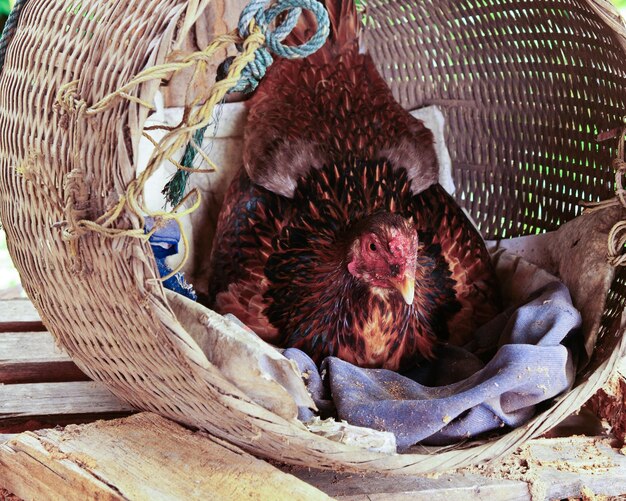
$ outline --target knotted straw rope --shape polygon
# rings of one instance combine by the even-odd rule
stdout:
[[[626,173],[625,145],[626,123],[618,129],[618,141],[616,155],[612,162],[612,166],[615,171],[615,198],[594,203],[585,203],[584,213],[592,212],[609,207],[620,205],[626,209],[626,191],[623,184]],[[613,266],[622,266],[626,265],[626,255],[623,248],[626,244],[626,220],[622,220],[615,224],[610,231],[608,237],[608,247],[607,262]]]
[[[329,17],[321,3],[316,0],[279,0],[266,10],[267,0],[252,0],[242,13],[238,30],[216,37],[205,49],[163,64],[148,68],[138,74],[125,85],[90,106],[86,102],[75,97],[79,81],[75,80],[60,87],[56,102],[60,107],[74,116],[75,123],[84,118],[92,116],[111,108],[120,97],[152,110],[152,105],[129,93],[134,89],[148,81],[164,79],[187,68],[196,66],[196,74],[202,74],[217,52],[232,45],[240,47],[242,52],[234,58],[225,78],[214,84],[205,103],[190,113],[185,124],[168,132],[154,150],[146,168],[137,178],[130,182],[118,203],[95,220],[77,219],[73,216],[74,210],[70,205],[66,206],[67,219],[64,224],[63,238],[74,245],[81,236],[89,231],[111,238],[130,237],[147,240],[169,220],[174,220],[179,226],[184,248],[184,255],[179,265],[161,280],[166,280],[181,270],[189,256],[188,241],[179,219],[200,207],[201,195],[196,187],[180,201],[171,211],[153,211],[147,208],[143,201],[143,193],[146,182],[165,160],[172,160],[176,152],[192,140],[194,133],[208,125],[216,105],[222,102],[225,96],[230,90],[238,87],[242,79],[254,78],[253,72],[258,74],[258,67],[248,70],[257,58],[258,51],[269,50],[283,57],[290,58],[306,57],[321,47],[329,34]],[[288,46],[281,43],[295,25],[303,7],[315,15],[318,29],[315,35],[301,46]],[[141,228],[124,229],[115,227],[115,223],[125,211],[134,214],[141,222]],[[287,12],[286,20],[272,31],[268,27],[282,12]],[[155,224],[151,231],[145,232],[143,228],[145,215],[154,218]],[[193,196],[196,200],[188,209],[178,211]],[[194,147],[210,163],[199,147],[194,141]],[[190,169],[174,162],[179,169],[186,170]],[[78,139],[75,134],[74,145],[78,146]]]

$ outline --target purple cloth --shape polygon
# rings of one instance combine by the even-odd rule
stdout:
[[[441,345],[437,361],[403,374],[383,369],[363,369],[334,357],[324,359],[320,372],[306,354],[296,349],[285,350],[285,356],[295,361],[303,372],[307,372],[307,386],[323,417],[333,415],[352,424],[395,433],[399,450],[415,444],[442,445],[452,443],[500,428],[521,426],[532,417],[538,404],[554,397],[572,386],[575,375],[574,350],[565,346],[574,343],[581,324],[580,313],[573,307],[568,290],[559,282],[554,281],[535,293],[524,305],[504,312],[477,331],[473,343],[463,348]],[[306,421],[314,414],[308,409],[301,409],[300,418]],[[488,363],[480,361],[488,357]]]

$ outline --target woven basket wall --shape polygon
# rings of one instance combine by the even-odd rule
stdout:
[[[167,304],[149,246],[133,238],[111,239],[87,232],[62,239],[77,218],[95,219],[116,202],[134,176],[138,144],[147,110],[125,99],[102,113],[77,120],[54,104],[60,85],[78,79],[77,97],[90,104],[118,88],[145,67],[165,61],[166,55],[178,47],[209,1],[158,0],[112,1],[28,0],[23,10],[0,76],[0,213],[11,253],[27,291],[50,330],[88,376],[105,383],[114,393],[138,408],[150,410],[206,430],[260,456],[303,465],[360,471],[385,471],[409,474],[447,469],[500,456],[531,437],[542,434],[579,407],[607,380],[625,346],[621,321],[626,290],[626,275],[620,269],[609,296],[595,355],[576,387],[549,409],[522,427],[492,441],[437,453],[388,455],[339,444],[309,433],[300,423],[283,419],[253,403],[223,377],[189,341]],[[624,71],[626,33],[608,1],[599,0],[474,1],[428,0],[413,2],[370,0],[367,45],[401,103],[410,108],[430,104],[440,104],[447,118],[447,132],[459,202],[469,209],[486,237],[507,237],[554,229],[577,214],[579,201],[609,198],[612,194],[611,144],[595,144],[595,133],[618,126],[626,106]],[[150,101],[160,82],[144,84],[136,94]],[[125,227],[139,227],[139,221],[129,216],[122,220]]]

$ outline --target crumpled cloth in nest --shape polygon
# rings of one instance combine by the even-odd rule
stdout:
[[[472,344],[462,348],[443,345],[439,348],[438,359],[404,374],[382,369],[363,369],[334,357],[325,358],[319,372],[313,361],[302,351],[292,348],[285,350],[284,355],[297,363],[306,378],[307,387],[323,417],[334,416],[351,424],[394,433],[400,451],[415,444],[445,445],[501,428],[521,426],[532,417],[538,404],[570,388],[575,378],[575,356],[581,317],[573,305],[567,288],[555,279],[531,295],[523,305],[511,307],[479,329]],[[300,407],[300,417],[304,422],[314,417],[311,410]]]

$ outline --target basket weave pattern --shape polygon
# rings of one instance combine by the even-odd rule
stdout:
[[[300,422],[285,420],[253,403],[212,366],[176,320],[167,303],[148,244],[126,237],[112,239],[91,233],[74,232],[73,221],[96,218],[119,199],[134,176],[138,144],[147,110],[126,99],[97,115],[87,117],[64,111],[55,104],[60,85],[79,79],[77,97],[91,104],[123,85],[145,67],[159,63],[179,45],[209,1],[147,0],[125,2],[30,0],[23,10],[0,77],[0,211],[10,250],[27,291],[50,330],[88,376],[107,384],[115,394],[134,405],[195,426],[262,456],[296,464],[359,471],[385,471],[409,474],[452,468],[499,456],[525,440],[545,431],[579,407],[608,377],[625,345],[619,323],[625,291],[623,274],[619,274],[608,302],[602,347],[586,379],[558,403],[523,427],[487,443],[436,454],[385,455],[339,444],[309,433]],[[459,201],[471,211],[486,236],[510,236],[554,228],[578,213],[578,201],[606,198],[612,194],[611,145],[595,146],[594,134],[620,121],[624,107],[624,31],[607,2],[576,0],[523,2],[499,1],[483,3],[428,0],[411,8],[376,0],[370,1],[368,46],[397,96],[406,107],[437,103],[444,109]],[[137,96],[150,102],[160,82],[153,82],[138,89]],[[122,221],[128,228],[140,226],[130,215]]]

